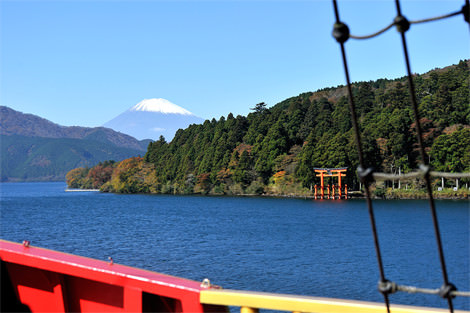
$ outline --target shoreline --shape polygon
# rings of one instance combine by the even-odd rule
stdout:
[[[423,190],[401,189],[388,189],[372,190],[372,200],[423,200],[428,199],[427,193]],[[198,193],[184,194],[162,193],[154,193],[156,194],[187,195],[212,196],[225,196],[248,197],[262,197],[285,198],[307,199],[325,201],[333,201],[341,199],[315,199],[313,195],[289,194],[276,194],[272,193],[254,194],[209,194]],[[433,200],[470,200],[470,191],[466,188],[461,188],[456,191],[451,188],[447,188],[441,191],[435,190],[433,192]],[[120,194],[115,192],[103,191],[97,189],[66,188],[64,192],[99,192]],[[360,191],[348,191],[348,199],[342,199],[341,200],[360,199],[365,199],[364,193]],[[46,181],[35,181],[39,183],[46,183]],[[29,181],[23,183],[35,183]],[[4,183],[14,183],[12,182],[1,182]],[[142,193],[145,194],[155,194],[153,193]],[[58,181],[49,181],[52,182],[60,182]]]
[[[180,194],[168,193],[136,193],[134,194],[157,195],[193,196],[210,196],[221,197],[225,196],[232,197],[260,197],[283,198],[306,199],[322,201],[335,201],[342,200],[340,201],[359,199],[366,199],[362,191],[349,191],[347,200],[343,198],[341,199],[315,199],[313,195],[280,194],[267,193],[261,194],[215,194],[207,193],[209,194],[197,193]],[[415,191],[410,194],[386,194],[382,196],[372,195],[372,200],[424,200],[428,199],[427,193],[423,192]],[[438,194],[442,192],[435,191],[433,194],[433,200],[470,200],[470,192],[455,192],[451,195],[444,191],[444,194]],[[105,193],[122,194],[126,193],[119,193],[97,190],[88,190],[75,190],[78,191],[96,191]]]
[[[359,199],[366,199],[365,195],[358,195],[350,196],[346,199],[315,199],[314,196],[289,195],[284,195],[278,194],[280,195],[267,194],[257,195],[253,194],[249,195],[245,194],[243,195],[227,195],[230,196],[255,196],[253,197],[259,196],[264,197],[283,198],[287,198],[308,199],[322,201],[352,200]],[[373,196],[371,200],[426,200],[430,198],[425,193],[424,195],[406,196],[398,197],[400,196],[387,196],[383,197]],[[433,200],[469,200],[470,196],[466,195],[460,196],[461,195],[451,196],[444,195],[440,196],[436,196],[433,192]],[[225,196],[223,195],[214,195],[217,196]]]

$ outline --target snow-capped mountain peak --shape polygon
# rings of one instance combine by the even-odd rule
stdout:
[[[129,110],[132,111],[157,112],[167,114],[176,114],[189,115],[193,115],[192,113],[185,109],[165,99],[159,98],[154,98],[150,99],[145,99],[134,106]]]
[[[205,120],[196,116],[189,111],[165,99],[157,98],[143,100],[129,109],[114,118],[103,125],[104,126],[134,137],[140,140],[145,139],[157,140],[162,135],[167,140],[171,140],[174,136],[178,129],[184,129],[193,124],[201,124]]]

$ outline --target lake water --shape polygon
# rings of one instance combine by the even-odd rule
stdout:
[[[1,183],[1,238],[17,242],[30,239],[32,245],[104,260],[112,255],[114,262],[200,281],[207,277],[215,284],[228,288],[374,301],[382,302],[383,298],[376,288],[379,276],[367,210],[364,200],[321,201],[299,199],[248,197],[218,197],[151,195],[120,195],[91,192],[65,192],[65,183]],[[431,219],[427,201],[411,200],[395,201],[374,201],[379,238],[381,244],[386,277],[398,283],[428,288],[440,288],[442,279]],[[468,201],[436,201],[449,278],[460,290],[470,290],[470,253],[469,249],[470,209]],[[391,295],[391,302],[396,303],[446,307],[446,301],[434,295],[413,295],[398,293]],[[454,302],[456,308],[470,310],[470,299],[461,297]]]

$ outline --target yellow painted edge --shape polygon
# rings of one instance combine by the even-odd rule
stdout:
[[[330,298],[314,297],[258,292],[221,289],[210,289],[200,291],[200,303],[207,304],[246,307],[284,311],[290,311],[324,313],[384,313],[386,310],[384,303],[379,303],[351,300],[347,300]],[[448,310],[442,309],[397,305],[391,304],[391,308],[394,313],[403,313],[448,312]],[[456,313],[470,313],[470,311],[461,311],[457,310]]]

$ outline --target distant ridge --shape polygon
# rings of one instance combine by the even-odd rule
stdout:
[[[103,127],[92,128],[75,126],[67,127],[53,123],[43,118],[30,114],[25,114],[4,106],[0,106],[0,123],[1,155],[0,181],[51,181],[64,180],[66,172],[77,167],[93,166],[102,161],[111,160],[119,161],[131,157],[144,154],[150,141],[139,141],[132,137]]]
[[[142,142],[126,134],[120,133],[108,128],[102,127],[96,127],[92,128],[88,127],[72,126],[69,127],[56,124],[48,120],[32,114],[27,114],[17,111],[5,106],[0,106],[0,135],[19,135],[29,137],[62,138],[68,138],[81,139],[92,138],[97,141],[110,142],[119,147],[134,149],[144,151],[147,149],[148,141]]]
[[[104,127],[108,127],[120,132],[128,134],[138,139],[146,139],[157,140],[160,136],[164,136],[166,140],[170,141],[174,136],[178,129],[184,129],[193,124],[201,124],[205,120],[196,116],[189,111],[165,99],[159,98],[145,99],[103,125]]]

